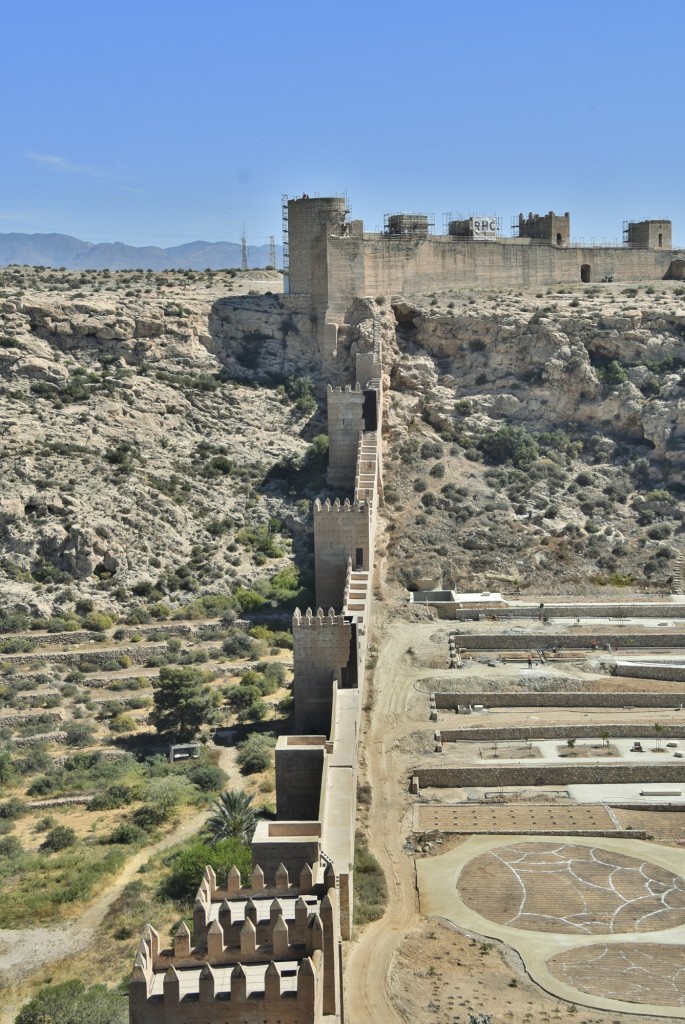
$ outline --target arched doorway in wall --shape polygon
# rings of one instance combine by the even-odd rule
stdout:
[[[582,264],[580,270],[580,275],[582,283],[589,283],[592,278],[592,269],[590,264]]]
[[[562,245],[563,242],[562,235],[559,231],[556,236],[556,242],[557,246]]]

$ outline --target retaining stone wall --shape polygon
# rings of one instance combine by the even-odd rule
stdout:
[[[215,622],[195,625],[187,624],[151,624],[115,628],[121,628],[125,633],[125,638],[116,642],[124,647],[131,637],[136,635],[145,637],[151,633],[159,633],[171,637],[178,636],[183,637],[194,636],[201,637],[212,632],[221,627],[219,620]],[[103,639],[105,634],[95,631],[78,630],[58,633],[26,632],[15,634],[3,634],[1,639],[6,640],[12,638],[27,639],[34,643],[37,648],[56,646],[82,644],[92,640]],[[237,621],[235,625],[241,624]]]
[[[612,674],[627,677],[631,677],[670,681],[685,681],[685,665],[640,665],[617,662],[612,670]]]
[[[672,693],[628,692],[611,692],[595,693],[588,691],[568,691],[542,692],[532,691],[523,693],[485,692],[467,692],[453,693],[437,692],[433,695],[436,708],[445,710],[452,709],[456,710],[459,705],[481,704],[487,707],[627,707],[677,707],[681,704],[685,705],[685,692]]]
[[[600,727],[596,725],[540,726],[505,728],[468,728],[461,730],[445,729],[438,731],[442,742],[454,742],[470,740],[480,741],[489,740],[559,739],[576,738],[599,738],[599,731],[605,731],[610,737],[621,738],[645,738],[645,732],[652,739],[656,739],[652,722],[646,725],[605,724]],[[685,738],[685,723],[674,725],[664,723],[663,730],[660,736],[663,740]],[[683,775],[685,781],[685,765],[683,765]]]
[[[35,719],[42,717],[54,723],[58,722],[62,723],[62,716],[59,711],[45,710],[38,710],[29,713],[0,716],[0,728],[8,727],[13,728],[29,724]]]
[[[523,765],[439,768],[418,768],[412,774],[417,777],[421,789],[430,786],[440,788],[553,785],[565,787],[571,784],[631,784],[637,787],[656,783],[681,784],[685,791],[685,767],[682,763],[666,762],[662,764],[569,764],[552,765],[539,763]]]
[[[149,657],[165,653],[165,648],[158,644],[152,645],[144,645],[138,644],[124,649],[118,648],[98,649],[80,652],[26,653],[2,656],[2,661],[9,664],[22,664],[38,662],[47,663],[59,663],[71,665],[79,665],[84,662],[99,664],[114,661],[120,656],[126,654],[134,664],[143,664]]]
[[[546,604],[542,611],[537,605],[496,609],[493,614],[500,618],[537,618],[541,612],[550,618],[616,618],[620,617],[637,618],[644,617],[678,619],[685,618],[685,604],[657,603],[653,604],[643,603],[638,604],[620,603],[602,605],[569,603],[571,604]]]
[[[496,650],[513,651],[534,651],[540,649],[547,651],[556,646],[559,650],[582,650],[591,649],[594,640],[601,646],[608,643],[621,648],[676,648],[685,647],[685,633],[660,633],[653,631],[643,634],[630,634],[620,633],[591,635],[538,633],[497,635],[477,634],[453,634],[454,645],[467,651],[492,651]]]
[[[13,739],[14,746],[19,747],[35,746],[47,742],[58,744],[64,743],[66,739],[66,732],[62,731],[50,732],[27,737],[18,737]]]

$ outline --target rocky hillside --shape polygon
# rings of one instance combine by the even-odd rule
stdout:
[[[309,443],[316,430],[315,405],[308,382],[282,378],[261,389],[238,381],[227,372],[208,327],[212,306],[228,294],[256,295],[280,286],[280,275],[180,274],[68,274],[14,269],[0,276],[0,432],[3,449],[0,506],[0,578],[3,606],[36,616],[74,619],[74,608],[90,606],[137,621],[162,617],[205,594],[226,594],[271,578],[292,563],[292,549],[308,528],[307,507],[291,483],[300,472],[305,498],[308,474],[315,486],[321,475]],[[297,590],[292,574],[285,582]]]
[[[685,469],[682,441],[685,425],[685,287],[665,282],[652,287],[603,286],[553,289],[544,294],[460,294],[392,304],[398,325],[392,378],[389,476],[390,532],[398,579],[406,585],[422,575],[461,587],[510,590],[520,586],[543,592],[607,592],[606,588],[668,589],[681,544]]]
[[[0,427],[3,449],[0,507],[0,589],[4,611],[74,624],[85,607],[136,623],[187,610],[201,615],[203,595],[230,596],[238,609],[297,597],[310,601],[310,498],[325,490],[325,384],[349,381],[355,352],[383,339],[388,379],[386,524],[390,574],[398,593],[427,579],[467,589],[618,593],[668,590],[681,547],[685,469],[681,440],[685,422],[685,289],[670,281],[646,289],[607,285],[527,294],[462,292],[416,300],[375,298],[356,302],[334,352],[319,351],[310,316],[279,296],[281,275],[267,272],[74,272],[13,268],[0,272]]]

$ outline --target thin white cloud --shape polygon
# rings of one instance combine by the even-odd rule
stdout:
[[[24,155],[30,160],[48,167],[60,173],[85,176],[110,183],[117,189],[134,193],[145,194],[145,190],[120,183],[112,180],[112,174],[97,168],[79,164],[58,155],[28,152]]]
[[[92,167],[77,164],[65,158],[55,155],[28,152],[25,157],[35,162],[43,164],[61,173],[76,174],[84,175],[97,178],[106,178],[108,175],[104,172]]]

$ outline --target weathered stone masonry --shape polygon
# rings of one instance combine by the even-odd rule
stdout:
[[[341,942],[351,937],[353,904],[352,885],[356,799],[357,744],[369,625],[376,520],[383,493],[381,461],[382,375],[380,340],[372,323],[370,350],[356,352],[356,380],[344,389],[328,390],[330,448],[328,481],[342,492],[338,499],[314,506],[315,578],[317,609],[296,610],[293,617],[295,735],[280,737],[275,751],[277,820],[259,822],[252,841],[253,875],[247,888],[233,868],[222,886],[207,867],[195,904],[192,935],[182,924],[170,949],[163,949],[158,934],[148,925],[138,951],[129,987],[131,1024],[318,1024],[325,1019],[343,1021]],[[304,281],[316,278],[316,259],[299,255],[294,264]],[[335,201],[324,206],[325,222],[339,215]],[[305,231],[314,251],[317,226],[313,221]],[[311,283],[312,304],[316,306],[315,287]]]

